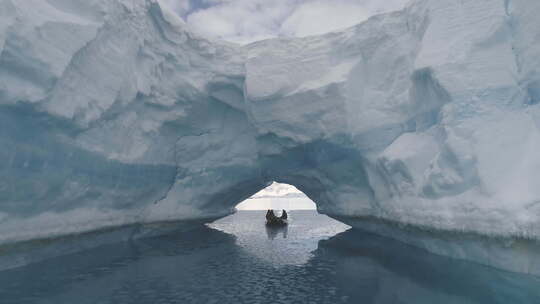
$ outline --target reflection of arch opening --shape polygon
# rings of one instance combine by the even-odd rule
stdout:
[[[279,210],[283,209],[290,210],[315,210],[317,205],[302,192],[292,185],[275,182],[253,195],[249,198],[239,203],[236,207],[239,210],[263,210],[272,209]]]

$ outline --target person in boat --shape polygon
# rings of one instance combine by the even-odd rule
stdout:
[[[272,209],[268,209],[266,215],[266,219],[268,222],[272,222],[276,220],[277,218]]]
[[[287,224],[286,219],[287,221],[288,216],[286,211],[283,209],[280,217],[277,217],[272,209],[268,209],[266,214],[266,218],[267,224],[275,225],[274,224],[280,225]]]

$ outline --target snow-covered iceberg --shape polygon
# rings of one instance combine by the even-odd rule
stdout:
[[[540,82],[540,2],[532,0],[483,1],[421,0],[411,2],[404,10],[378,15],[355,27],[321,36],[271,39],[244,46],[206,39],[193,33],[175,14],[157,0],[0,0],[0,147],[0,244],[126,225],[216,218],[233,212],[235,205],[275,181],[292,184],[312,198],[321,212],[366,229],[374,230],[443,254],[442,246],[412,240],[415,235],[423,240],[446,234],[502,239],[506,250],[520,250],[528,257],[537,255],[536,244],[540,236]],[[509,269],[540,273],[540,264],[524,258],[521,265]],[[451,254],[481,261],[489,251],[476,250],[474,254]],[[498,261],[485,263],[500,266]]]

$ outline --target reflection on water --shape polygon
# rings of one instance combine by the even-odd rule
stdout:
[[[155,238],[104,246],[98,248],[0,272],[0,303],[321,303],[540,303],[540,279],[533,277],[500,271],[487,267],[442,257],[375,235],[346,230],[346,226],[310,211],[291,212],[291,222],[287,230],[269,232],[264,225],[264,211],[258,212],[240,212],[189,234],[164,236]]]
[[[267,226],[265,227],[268,239],[270,240],[274,240],[280,233],[283,237],[283,238],[287,238],[288,228],[287,224],[286,226],[279,226],[275,227],[271,226]]]

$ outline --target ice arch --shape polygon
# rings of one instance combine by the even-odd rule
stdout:
[[[319,211],[357,226],[393,236],[434,251],[444,247],[421,241],[439,234],[471,234],[508,240],[505,253],[517,247],[525,256],[509,268],[540,273],[530,254],[530,240],[540,239],[540,157],[540,107],[536,85],[540,80],[539,2],[531,0],[488,1],[417,0],[399,12],[379,15],[341,32],[298,39],[272,39],[244,46],[209,40],[192,33],[181,20],[154,0],[0,1],[0,185],[0,244],[94,230],[112,226],[147,224],[166,221],[208,220],[231,213],[232,207],[273,181],[293,184],[316,202]],[[498,263],[478,254],[475,259],[491,265]],[[420,231],[432,233],[419,239]],[[409,227],[413,233],[399,235]],[[467,252],[458,248],[451,255]]]

